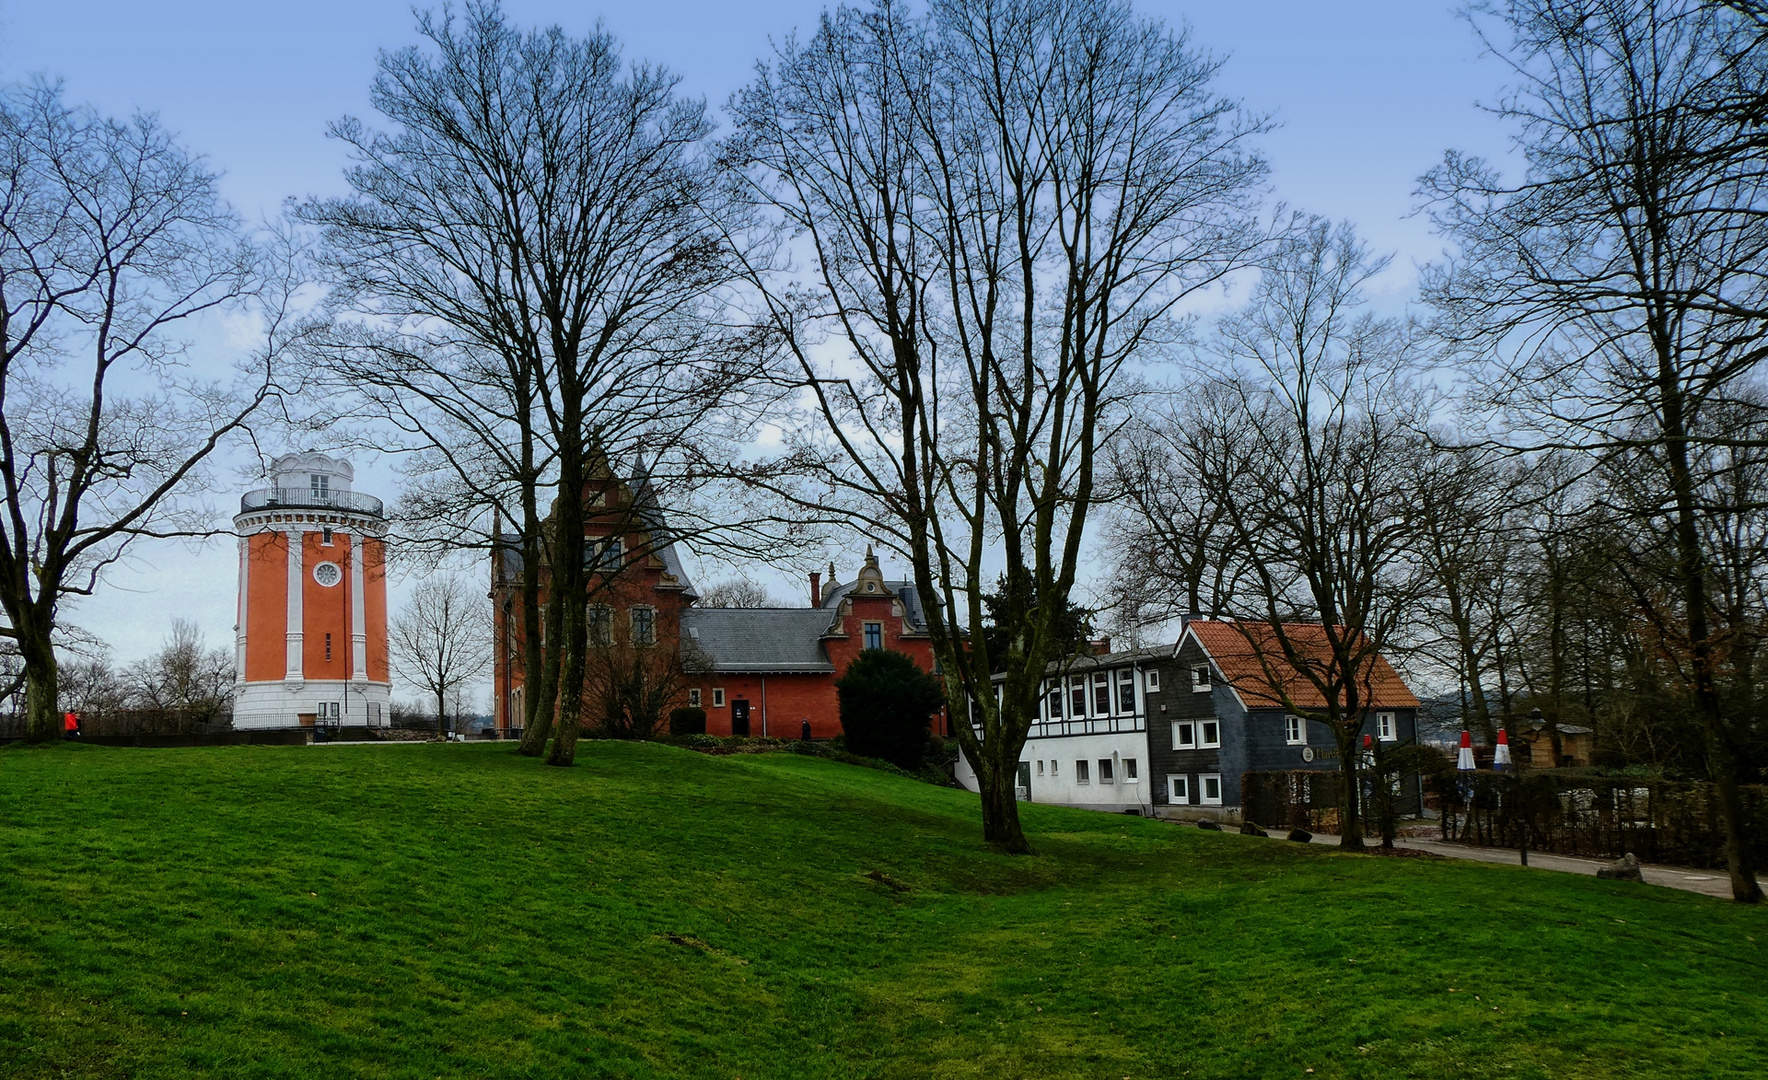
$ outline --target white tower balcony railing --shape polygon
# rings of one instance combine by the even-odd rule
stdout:
[[[289,487],[259,489],[246,493],[241,499],[241,513],[286,507],[334,509],[358,513],[378,518],[385,518],[382,500],[371,496],[347,491],[316,491],[309,488]]]

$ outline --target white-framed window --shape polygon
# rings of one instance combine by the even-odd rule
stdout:
[[[1220,747],[1220,721],[1216,719],[1190,721],[1174,721],[1172,725],[1174,750],[1207,749]]]
[[[1193,692],[1206,692],[1212,690],[1211,671],[1209,664],[1192,666],[1191,673]]]
[[[656,639],[655,617],[657,612],[652,607],[635,607],[630,610],[632,643],[636,645],[650,645],[655,643]]]
[[[1086,717],[1086,691],[1084,680],[1077,677],[1071,682],[1070,693],[1071,715],[1078,720]]]
[[[1045,761],[1041,759],[1037,761],[1037,776],[1045,776]]]
[[[332,546],[334,541],[334,533],[332,528],[325,527],[321,529],[322,535],[322,546]]]
[[[1138,769],[1137,758],[1123,758],[1121,762],[1121,783],[1128,784],[1138,783]]]
[[[724,707],[726,703],[725,698],[725,690],[721,687],[715,687],[712,692],[713,696],[713,707],[718,708]]]
[[[1223,801],[1222,792],[1222,779],[1220,774],[1202,774],[1199,778],[1202,805],[1221,805]]]
[[[1145,679],[1146,690],[1150,692],[1157,692],[1160,688],[1160,678],[1158,669],[1150,669],[1146,672]]]
[[[1099,783],[1103,785],[1114,783],[1114,772],[1112,759],[1098,759],[1098,771]]]
[[[1078,784],[1089,784],[1089,761],[1082,759],[1075,762],[1075,782]]]
[[[1306,722],[1302,717],[1291,714],[1284,717],[1286,741],[1288,745],[1306,745]]]
[[[1054,777],[1058,774],[1059,762],[1053,759],[1049,761],[1050,776]]]
[[[310,474],[310,491],[315,499],[323,500],[329,497],[329,476],[325,474]]]
[[[1395,719],[1395,714],[1389,712],[1377,713],[1377,737],[1382,741],[1395,741],[1397,737]]]
[[[1093,692],[1093,712],[1095,716],[1109,716],[1111,709],[1109,675],[1105,672],[1097,672],[1092,676]]]
[[[697,708],[701,707],[702,701],[702,690],[699,688],[690,688],[688,692],[688,701],[689,707]]]
[[[1055,720],[1063,719],[1063,689],[1060,679],[1050,684],[1047,697],[1047,703],[1050,719]]]
[[[1190,787],[1188,775],[1169,775],[1167,777],[1168,795],[1169,803],[1176,804],[1188,804],[1190,800]]]
[[[1118,675],[1118,705],[1120,714],[1133,714],[1135,710],[1135,674],[1133,669],[1122,669]]]
[[[864,622],[863,627],[864,648],[869,650],[883,648],[883,624],[879,622]]]
[[[612,644],[612,610],[604,605],[592,605],[588,613],[588,637],[591,645],[605,647]]]

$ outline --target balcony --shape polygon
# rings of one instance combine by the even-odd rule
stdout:
[[[241,498],[241,513],[287,508],[316,509],[327,509],[351,512],[384,519],[383,501],[377,498],[352,492],[317,492],[307,488],[267,488],[250,491]]]

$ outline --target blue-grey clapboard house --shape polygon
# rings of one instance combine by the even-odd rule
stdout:
[[[1301,710],[1321,708],[1326,704],[1309,680],[1292,669],[1285,678],[1269,625],[1194,618],[1187,623],[1146,702],[1149,775],[1154,814],[1160,816],[1238,820],[1242,809],[1241,777],[1245,772],[1334,771],[1338,768],[1336,742],[1324,724],[1303,720],[1281,702],[1284,695]],[[1398,744],[1415,739],[1419,701],[1385,657],[1376,656],[1367,677],[1370,699],[1362,731],[1385,744]],[[1291,640],[1319,653],[1314,662],[1325,661],[1324,630],[1317,624],[1284,624]],[[1416,802],[1416,777],[1403,792],[1408,803]]]

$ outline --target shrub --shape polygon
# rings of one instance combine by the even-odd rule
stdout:
[[[881,758],[907,771],[921,767],[928,747],[930,715],[944,703],[943,687],[917,666],[909,656],[880,648],[862,651],[836,683],[845,750],[859,756]]]
[[[696,707],[680,707],[672,710],[669,716],[669,731],[672,736],[697,735],[705,735],[707,715],[704,709]]]

